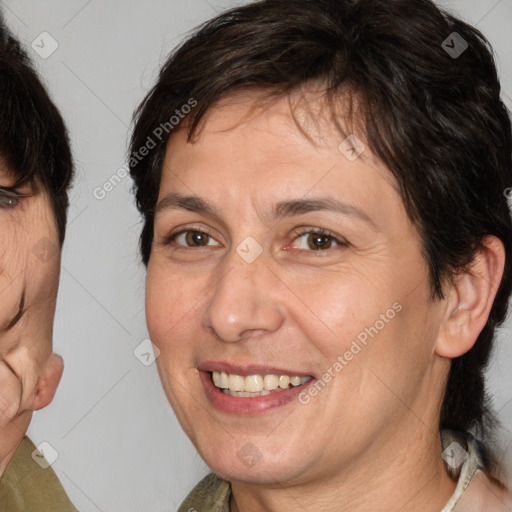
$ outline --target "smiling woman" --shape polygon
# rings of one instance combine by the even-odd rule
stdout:
[[[64,239],[68,199],[67,192],[73,173],[73,167],[66,129],[59,113],[48,96],[20,45],[10,34],[0,19],[0,478],[0,510],[8,512],[25,511],[75,511],[47,461],[25,435],[34,411],[47,406],[52,400],[63,371],[62,358],[52,352],[53,321],[59,279],[61,246]]]
[[[201,27],[167,59],[157,83],[138,109],[131,147],[136,151],[158,125],[191,97],[198,100],[193,112],[131,170],[139,209],[145,217],[140,246],[147,269],[146,312],[150,337],[159,350],[158,368],[165,391],[181,425],[213,473],[197,485],[179,510],[216,511],[292,510],[351,511],[414,509],[419,511],[510,510],[499,459],[492,450],[493,416],[485,391],[483,373],[491,351],[495,328],[504,320],[512,285],[512,223],[504,191],[512,182],[512,132],[488,44],[479,32],[425,0],[264,0],[226,12]]]

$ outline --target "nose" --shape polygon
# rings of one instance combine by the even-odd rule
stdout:
[[[276,281],[276,277],[267,267],[262,256],[252,263],[246,262],[234,251],[225,263],[223,276],[214,288],[213,293],[203,312],[202,322],[205,329],[212,332],[224,342],[236,342],[248,337],[273,332],[279,329],[283,322],[283,312],[277,295],[278,287]]]

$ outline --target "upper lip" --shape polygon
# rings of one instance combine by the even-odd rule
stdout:
[[[211,372],[216,371],[243,376],[258,375],[256,374],[265,375],[273,374],[276,375],[282,375],[304,377],[312,377],[311,373],[306,373],[294,370],[270,366],[254,364],[239,364],[220,361],[208,361],[198,364],[197,369],[204,372]]]

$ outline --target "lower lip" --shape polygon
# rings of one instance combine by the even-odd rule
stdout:
[[[223,412],[244,416],[253,416],[287,404],[295,400],[300,393],[308,386],[313,383],[316,379],[312,379],[305,383],[299,386],[276,392],[264,396],[254,397],[234,397],[224,394],[219,388],[214,385],[209,372],[200,371],[200,377],[207,396],[210,401],[215,407]]]

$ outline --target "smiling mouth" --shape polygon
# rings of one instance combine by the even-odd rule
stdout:
[[[225,372],[213,371],[210,376],[214,384],[224,394],[234,397],[255,397],[264,396],[300,386],[314,378],[310,376],[305,377],[270,374],[257,374],[246,376],[231,374]]]

